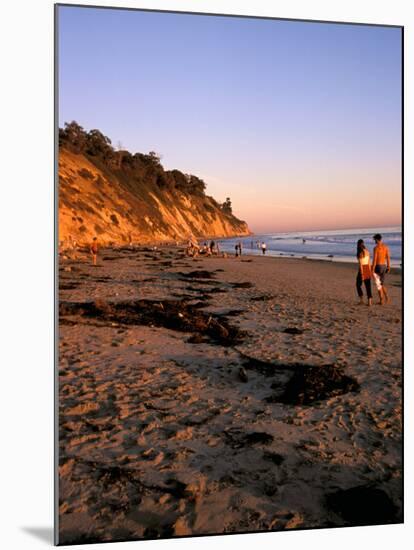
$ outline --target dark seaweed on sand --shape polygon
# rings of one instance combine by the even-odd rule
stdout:
[[[185,273],[186,272],[178,272],[178,274],[182,277],[193,279],[211,279],[214,277],[214,273],[208,271],[202,270],[198,270],[200,271],[193,271]]]
[[[250,298],[251,301],[268,301],[275,298],[273,295],[260,295],[262,296],[258,296]]]
[[[397,509],[387,494],[382,490],[374,486],[366,485],[353,487],[345,490],[338,490],[337,492],[329,494],[326,498],[327,507],[339,515],[350,525],[366,525],[395,523],[401,521],[397,516]]]
[[[342,369],[333,365],[312,366],[299,364],[294,367],[292,376],[286,385],[282,394],[269,396],[266,401],[273,403],[281,403],[291,405],[310,405],[315,402],[338,396],[350,392],[354,392],[359,390],[359,385],[357,381],[351,377],[345,375]]]
[[[204,302],[189,304],[187,300],[172,300],[156,301],[146,300],[115,302],[108,302],[101,300],[87,302],[61,302],[59,312],[61,317],[72,315],[80,315],[87,318],[94,318],[112,323],[131,325],[142,325],[166,328],[183,332],[199,333],[209,337],[212,341],[224,346],[234,345],[242,340],[246,334],[238,328],[229,324],[226,319],[221,319],[214,315],[199,311],[200,307],[206,307]]]
[[[235,449],[243,448],[245,447],[257,445],[267,445],[273,442],[274,438],[272,435],[265,432],[254,432],[244,433],[243,431],[236,428],[231,428],[224,431],[224,436],[226,440],[228,445]]]
[[[358,391],[360,387],[358,381],[345,374],[342,368],[329,364],[317,366],[298,363],[287,364],[266,362],[250,357],[239,352],[245,369],[255,371],[267,377],[272,377],[281,380],[272,383],[270,388],[279,392],[268,396],[265,400],[269,403],[281,403],[289,405],[311,405],[316,402],[348,393]],[[286,382],[286,375],[290,376]]]
[[[255,286],[250,282],[232,282],[234,283],[229,283],[233,288],[242,289],[254,288],[253,287]]]
[[[303,334],[304,331],[303,330],[296,327],[288,327],[283,330],[284,333],[294,335],[299,335]]]

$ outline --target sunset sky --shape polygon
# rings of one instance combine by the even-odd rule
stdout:
[[[207,182],[207,192],[219,201],[231,196],[235,215],[247,221],[253,232],[262,232],[399,225],[401,221],[401,32],[399,28],[330,24],[70,7],[59,7],[59,126],[74,119],[87,130],[96,128],[131,152],[157,150],[166,169],[176,168],[202,177]]]

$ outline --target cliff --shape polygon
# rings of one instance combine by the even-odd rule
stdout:
[[[81,244],[89,243],[93,237],[97,236],[101,244],[115,243],[120,244],[187,240],[190,235],[197,237],[225,237],[249,235],[250,231],[246,223],[236,218],[228,207],[219,203],[204,193],[205,183],[194,176],[185,175],[178,171],[166,172],[154,153],[147,155],[138,154],[134,156],[125,151],[112,151],[112,155],[90,154],[91,149],[68,140],[62,134],[59,149],[59,242],[64,246],[74,240]]]

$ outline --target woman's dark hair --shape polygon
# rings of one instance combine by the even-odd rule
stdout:
[[[358,259],[361,257],[366,249],[364,242],[361,238],[357,242],[357,253],[356,255]]]

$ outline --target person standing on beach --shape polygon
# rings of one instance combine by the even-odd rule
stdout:
[[[362,284],[364,283],[367,295],[367,305],[372,306],[371,274],[370,261],[370,257],[369,252],[366,247],[363,240],[361,238],[357,243],[357,257],[359,264],[359,268],[356,280],[356,286],[361,306],[364,303],[363,296]]]
[[[389,248],[382,241],[382,235],[377,233],[373,237],[375,243],[372,267],[372,271],[379,279],[380,284],[377,285],[379,297],[379,303],[381,306],[384,302],[388,303],[389,299],[387,290],[384,284],[385,278],[385,274],[390,272],[390,257]]]
[[[238,244],[239,248],[239,254],[241,257],[242,253],[242,244],[240,240]]]
[[[98,244],[97,239],[98,238],[94,237],[90,247],[90,253],[92,254],[92,258],[93,264],[95,267],[97,264]]]
[[[265,255],[266,251],[266,249],[267,247],[265,242],[262,242],[261,247],[263,255]]]

